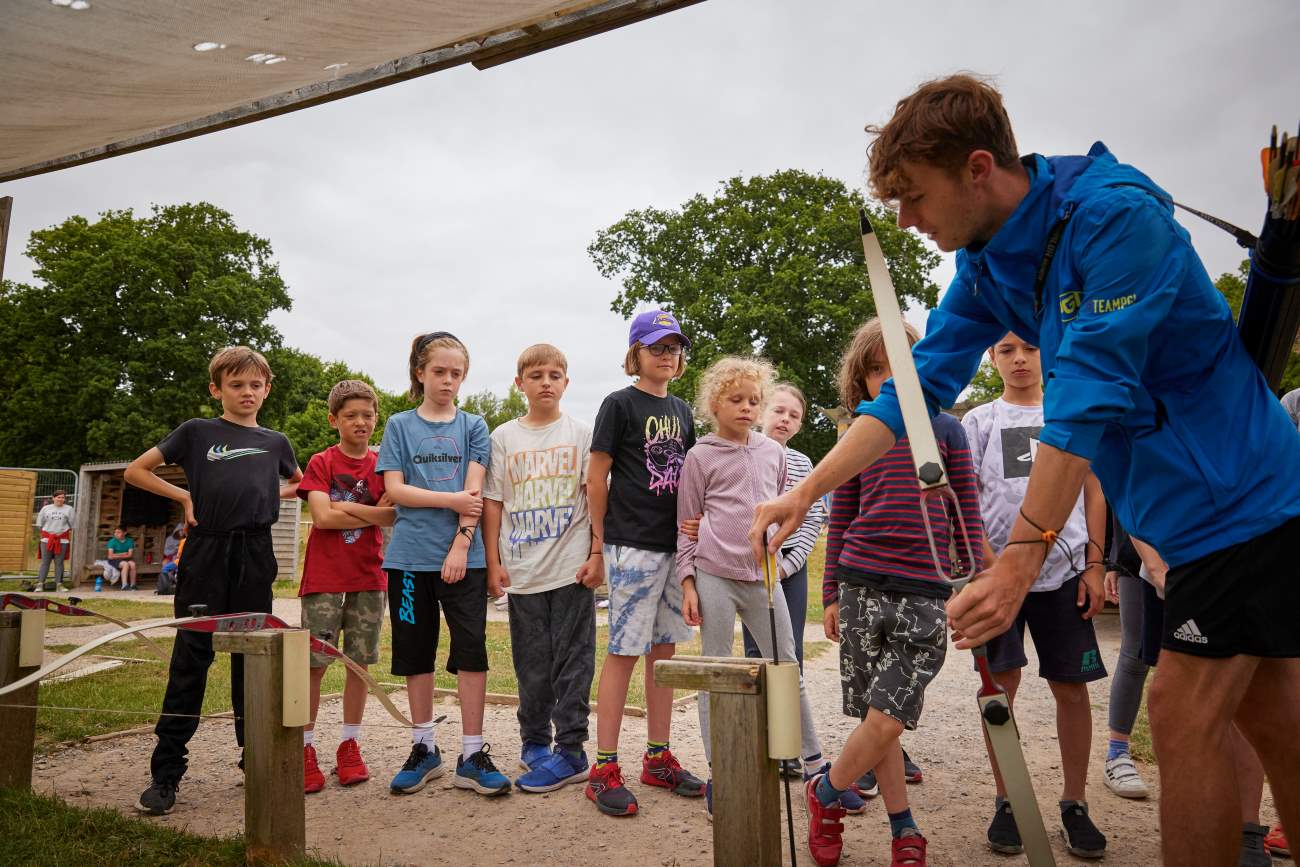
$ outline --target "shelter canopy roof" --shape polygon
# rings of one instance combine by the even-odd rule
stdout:
[[[697,2],[689,0],[335,0],[6,0],[0,19],[0,181],[38,174],[262,119],[465,63],[485,68]]]

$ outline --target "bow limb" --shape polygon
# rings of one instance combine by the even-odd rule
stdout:
[[[383,688],[369,673],[366,668],[348,657],[334,645],[313,636],[311,640],[311,650],[340,660],[350,673],[354,674],[366,684],[368,690],[390,714],[397,721],[407,728],[417,727],[408,717],[401,712]]]
[[[43,609],[63,616],[76,617],[90,617],[97,618],[123,629],[130,628],[131,624],[106,614],[45,597],[31,597],[16,593],[7,593],[0,597],[0,608],[9,607],[31,610]],[[169,654],[157,643],[142,632],[137,632],[134,637],[163,662],[169,661]]]
[[[0,696],[15,692],[41,680],[105,645],[122,638],[137,635],[146,630],[159,628],[178,627],[195,618],[178,618],[173,620],[157,623],[129,626],[98,637],[90,642],[78,647],[22,678],[0,688]]]

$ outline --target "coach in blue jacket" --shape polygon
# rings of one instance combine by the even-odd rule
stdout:
[[[1009,628],[1045,557],[1040,529],[1060,529],[1092,468],[1125,529],[1154,547],[1169,564],[1163,651],[1151,695],[1151,720],[1161,779],[1161,828],[1166,865],[1235,865],[1241,834],[1228,730],[1234,720],[1263,760],[1284,828],[1300,832],[1300,566],[1300,437],[1240,343],[1229,309],[1173,215],[1168,195],[1140,172],[1118,162],[1099,142],[1083,157],[1018,157],[1013,131],[996,89],[967,75],[927,83],[899,103],[894,117],[876,133],[870,156],[870,181],[878,198],[898,202],[898,225],[927,234],[941,250],[957,252],[958,272],[913,352],[931,415],[952,404],[974,375],[983,352],[1009,330],[1040,347],[1046,383],[1045,424],[1019,521],[1001,557],[947,605],[958,648],[976,646]],[[781,523],[775,546],[800,523],[809,503],[885,453],[905,433],[892,380],[816,470],[794,491],[759,507],[755,528]],[[1100,547],[1089,546],[1085,559],[1100,560]]]

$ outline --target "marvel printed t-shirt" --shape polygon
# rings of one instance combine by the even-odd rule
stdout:
[[[436,422],[423,419],[415,409],[393,415],[387,422],[377,464],[378,472],[401,471],[406,484],[435,492],[452,493],[464,490],[469,462],[488,467],[490,452],[488,427],[481,417],[458,410],[452,420]],[[396,509],[396,520],[382,568],[440,573],[444,559],[459,525],[460,515],[452,509],[414,508],[398,505]],[[486,564],[481,533],[476,529],[467,557],[467,568],[485,568]]]
[[[673,552],[676,548],[676,508],[677,490],[686,452],[696,443],[692,412],[685,402],[674,396],[656,397],[632,385],[611,394],[604,400],[596,418],[591,449],[612,456],[611,480],[603,539],[606,544],[623,545],[652,551]]]
[[[1030,474],[1039,444],[1038,436],[1044,425],[1043,406],[1018,406],[999,398],[969,411],[961,421],[967,435],[980,491],[980,503],[987,539],[994,551],[999,552],[1004,548],[1026,493]],[[1083,495],[1081,493],[1032,587],[1031,592],[1053,591],[1069,580],[1088,558],[1086,547],[1088,539]],[[1068,547],[1074,562],[1074,567],[1061,547],[1062,543]]]
[[[129,537],[125,537],[119,541],[116,537],[112,537],[107,542],[107,550],[111,553],[122,553],[134,551],[135,546],[135,541]]]
[[[308,542],[299,595],[384,590],[388,581],[382,569],[382,530],[376,526],[339,530],[313,527]],[[383,479],[376,471],[378,454],[368,449],[362,458],[351,458],[335,444],[310,458],[298,491],[299,496],[306,501],[310,491],[324,492],[335,502],[351,502],[369,506],[376,505],[384,493]]]
[[[218,418],[188,420],[172,431],[158,446],[166,463],[180,465],[185,472],[199,531],[224,532],[270,527],[278,519],[280,506],[279,491],[282,479],[291,478],[298,469],[291,445],[282,433],[261,427],[248,427]]]
[[[591,552],[591,527],[584,487],[592,434],[591,427],[563,413],[556,421],[541,427],[528,427],[519,418],[503,424],[491,433],[492,454],[484,497],[504,504],[500,538],[486,542],[498,544],[501,560],[510,577],[509,593],[520,594],[539,593],[575,583],[576,574]]]

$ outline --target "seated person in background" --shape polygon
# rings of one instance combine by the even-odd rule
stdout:
[[[135,542],[131,537],[127,536],[123,527],[119,526],[113,530],[113,537],[107,541],[107,557],[111,564],[120,571],[122,579],[122,589],[130,591],[135,590],[138,577],[134,556]]]

